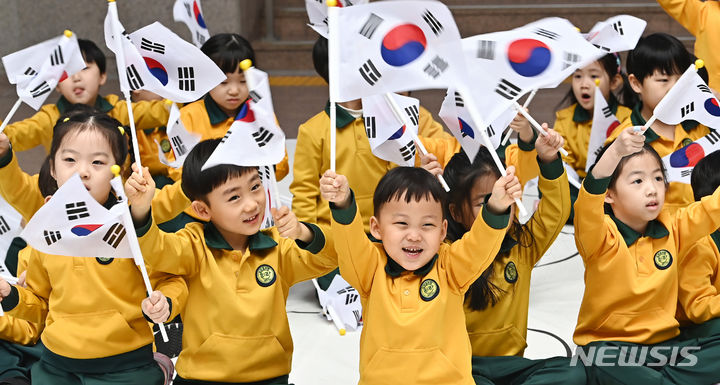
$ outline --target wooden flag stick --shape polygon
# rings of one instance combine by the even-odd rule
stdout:
[[[17,110],[20,106],[22,102],[22,101],[19,97],[18,99],[12,107],[8,114],[0,126],[0,133],[2,133],[9,122]]]

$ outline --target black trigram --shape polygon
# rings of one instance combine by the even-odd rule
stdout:
[[[417,106],[416,105],[412,105],[410,106],[405,108],[404,110],[411,120],[412,124],[417,126],[419,123],[419,111]]]
[[[359,325],[362,323],[362,318],[361,311],[355,310],[352,311],[352,312],[356,320],[356,324]]]
[[[464,107],[464,101],[462,97],[459,92],[455,91],[454,94],[455,99],[455,103],[456,107]]]
[[[404,160],[408,161],[414,158],[415,154],[415,146],[414,141],[411,140],[404,146],[400,148],[400,153]]]
[[[31,94],[33,98],[36,98],[40,96],[50,92],[52,90],[49,86],[46,81],[44,81],[30,91]]]
[[[367,20],[360,29],[359,34],[369,39],[371,39],[378,27],[384,20],[384,19],[371,12]]]
[[[719,132],[713,130],[708,134],[705,137],[711,145],[715,145],[719,140],[720,142],[720,133],[717,133]]]
[[[273,137],[274,135],[273,133],[263,127],[260,127],[258,131],[253,133],[252,134],[252,135],[259,147],[263,147],[268,144]]]
[[[178,67],[178,75],[179,89],[185,91],[195,91],[194,67]]]
[[[681,172],[680,173],[682,178],[686,178],[691,176],[693,171],[694,167],[693,168],[681,170]]]
[[[602,112],[605,118],[608,118],[613,115],[612,110],[609,106],[606,106],[602,108]]]
[[[366,134],[369,139],[373,139],[376,138],[376,121],[374,116],[368,116],[364,118],[365,122]]]
[[[325,17],[322,21],[322,23],[326,25],[326,26],[330,26],[329,25],[328,17]]]
[[[346,297],[345,301],[345,305],[348,305],[353,303],[356,302],[359,297],[359,295],[357,294],[347,294]]]
[[[38,73],[31,67],[29,67],[25,70],[24,75],[32,76],[34,76]]]
[[[376,83],[382,76],[371,60],[367,60],[359,69],[361,75],[367,83],[371,86],[375,85]]]
[[[618,34],[623,35],[624,35],[624,32],[622,26],[621,21],[616,21],[618,22],[613,23],[613,27]]]
[[[346,293],[352,292],[356,292],[356,291],[352,286],[348,286],[344,288],[337,291],[336,293],[339,295]]]
[[[603,50],[607,52],[610,52],[611,50],[610,48],[593,43],[594,46],[599,49]]]
[[[180,157],[187,153],[187,150],[180,136],[174,136],[170,138],[170,139],[175,149],[175,155],[176,157]]]
[[[594,152],[594,155],[597,159],[597,155],[598,157],[601,151],[602,151],[603,147],[601,147],[597,148]]]
[[[539,28],[534,31],[535,34],[548,38],[552,40],[556,40],[559,38],[559,34],[556,33],[542,28]]]
[[[128,82],[131,90],[136,90],[141,88],[145,85],[135,66],[132,64],[126,68],[126,73]]]
[[[696,86],[698,87],[698,89],[702,92],[708,93],[712,93],[712,92],[708,86],[704,84],[700,84]]]
[[[477,58],[482,59],[493,60],[495,57],[496,42],[487,40],[479,40],[478,43]]]
[[[579,54],[577,54],[569,52],[565,52],[564,55],[563,70],[566,69],[571,66],[580,61],[581,58]]]
[[[687,115],[694,111],[694,101],[689,104],[681,108],[681,117],[683,118]]]
[[[426,22],[436,36],[440,34],[444,28],[442,25],[432,13],[426,9],[422,15],[423,20]]]
[[[51,65],[53,66],[60,65],[64,63],[64,60],[62,51],[61,46],[58,46],[53,52],[50,56]]]
[[[66,203],[66,209],[67,219],[71,221],[91,216],[90,215],[87,206],[86,202],[82,201],[71,203]]]
[[[488,137],[491,137],[495,135],[495,131],[491,124],[486,127],[486,132]]]
[[[505,79],[501,79],[500,83],[498,85],[495,90],[496,93],[507,99],[511,100],[518,96],[521,90],[519,87],[510,82]]]
[[[126,235],[126,230],[123,225],[119,223],[114,223],[109,229],[104,236],[103,239],[107,244],[114,248],[118,248],[117,247]]]
[[[252,102],[258,103],[262,98],[262,97],[259,93],[254,90],[250,91],[249,92],[249,97],[254,101]]]
[[[196,39],[200,44],[204,44],[206,42],[206,38],[203,34],[198,31],[196,31]]]
[[[161,54],[165,54],[165,45],[164,45],[160,43],[154,43],[151,41],[143,37],[142,39],[141,37],[141,43],[140,48],[148,51],[155,52]]]
[[[10,227],[6,221],[3,216],[0,216],[0,235],[4,234],[9,231],[10,231]]]
[[[263,176],[264,180],[269,181],[270,179],[270,167],[268,166],[264,166],[262,167],[263,171],[262,178]]]
[[[45,240],[48,245],[51,245],[61,239],[61,233],[58,231],[52,231],[44,230],[43,232]]]
[[[230,137],[232,133],[231,129],[229,129],[226,133],[221,140],[221,143],[225,143],[229,137]]]
[[[194,16],[189,3],[184,3],[185,8],[188,16],[188,18],[193,18]]]
[[[436,78],[444,72],[448,67],[448,63],[437,55],[430,63],[428,63],[424,69],[424,72],[431,76],[431,77]]]

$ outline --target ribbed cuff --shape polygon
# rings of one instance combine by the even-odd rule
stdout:
[[[538,163],[541,175],[548,180],[553,180],[558,178],[563,175],[564,169],[561,158],[558,156],[556,159],[548,163],[542,162],[538,157]]]
[[[533,129],[533,136],[530,143],[524,141],[520,139],[519,134],[518,137],[518,146],[520,150],[529,152],[535,150],[535,141],[537,140],[538,136],[537,131]]]
[[[357,212],[357,207],[354,195],[354,191],[350,190],[350,195],[351,201],[350,205],[346,208],[342,209],[338,208],[333,202],[330,202],[330,207],[333,219],[338,223],[343,225],[347,225],[351,224]]]
[[[11,285],[11,291],[9,295],[3,299],[1,303],[3,311],[10,311],[14,309],[18,305],[19,301],[19,292],[17,288],[13,285]]]
[[[146,222],[139,225],[136,223],[134,223],[137,236],[137,237],[141,237],[145,235],[150,229],[152,224],[152,215],[151,210],[148,214]]]
[[[596,195],[604,194],[607,190],[610,183],[610,177],[603,178],[597,179],[592,175],[592,172],[590,172],[583,181],[583,185],[585,188],[585,190],[591,194]]]
[[[0,168],[6,167],[6,166],[10,164],[13,158],[13,155],[12,144],[9,149],[5,155],[1,157],[0,158]]]
[[[307,243],[300,240],[295,240],[296,244],[301,248],[315,254],[319,253],[323,249],[325,245],[325,239],[324,235],[322,231],[319,227],[314,224],[304,222],[300,222],[309,228],[313,235],[311,242]]]
[[[481,213],[482,217],[486,224],[495,229],[504,229],[508,225],[510,218],[510,207],[504,213],[500,214],[495,214],[491,212],[488,208],[487,202],[488,202],[490,195],[485,197],[485,202],[482,208]]]

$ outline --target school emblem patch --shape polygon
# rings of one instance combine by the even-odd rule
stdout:
[[[275,282],[276,278],[276,274],[273,268],[267,264],[263,264],[256,269],[256,280],[259,285],[263,287],[267,287],[271,285]]]
[[[111,263],[114,259],[115,258],[103,257],[96,257],[96,261],[102,265],[107,265]]]
[[[440,290],[439,286],[435,280],[431,279],[426,279],[421,283],[420,288],[420,294],[421,298],[425,301],[430,301],[438,295]]]
[[[672,264],[673,260],[672,256],[670,252],[664,249],[662,249],[655,253],[654,258],[654,262],[657,268],[661,270],[665,270]]]
[[[160,144],[161,148],[164,153],[167,153],[171,151],[171,145],[168,139],[166,138],[165,138],[161,140]]]
[[[682,148],[683,147],[687,146],[693,143],[693,141],[689,138],[684,138],[681,144]]]
[[[507,263],[504,270],[504,274],[505,280],[509,283],[514,283],[516,282],[518,278],[518,274],[516,266],[513,261],[511,261]]]

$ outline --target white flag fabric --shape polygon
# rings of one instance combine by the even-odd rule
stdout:
[[[155,140],[158,150],[158,156],[161,163],[174,168],[178,168],[182,167],[184,161],[188,154],[196,144],[202,140],[202,136],[194,133],[188,132],[185,128],[180,117],[180,113],[179,109],[175,103],[173,103],[170,110],[168,122],[166,126],[166,131],[174,156],[175,161],[169,161],[165,155],[160,144]]]
[[[362,313],[362,307],[359,294],[339,273],[333,279],[328,289],[324,291],[318,288],[317,289],[319,300],[327,319],[331,321],[331,316],[328,307],[332,306],[339,318],[341,323],[349,330],[356,330],[363,324]]]
[[[123,37],[119,41],[123,48],[125,63],[124,76],[120,76],[120,84],[123,92],[139,89],[145,89],[176,102],[191,102],[200,98],[217,85],[226,79],[226,75],[218,68],[216,64],[196,47],[182,39],[158,22],[148,25],[129,35],[126,34],[118,19],[109,11],[105,20],[105,36],[107,47],[117,55],[119,51],[118,44],[113,35],[113,23],[117,23]]]
[[[243,106],[220,143],[202,167],[202,170],[221,164],[232,164],[242,166],[252,166],[275,165],[282,161],[285,155],[285,136],[283,131],[276,123],[267,73],[253,67],[244,71],[246,78],[253,77],[248,82],[256,87],[249,92],[250,98]]]
[[[305,0],[305,4],[308,15],[309,21],[308,25],[320,35],[326,38],[328,37],[328,13],[327,11],[328,7],[324,0]],[[337,0],[337,7],[345,7],[368,3],[368,0]]]
[[[482,138],[478,130],[478,126],[471,117],[464,100],[461,94],[452,88],[449,88],[440,110],[439,115],[451,132],[461,145],[472,163],[480,147],[484,145]],[[484,128],[492,143],[495,150],[500,146],[502,133],[509,125],[517,114],[515,108],[509,107],[490,124]]]
[[[569,184],[575,187],[579,190],[581,187],[581,180],[575,169],[571,166],[564,162],[563,161],[563,165],[567,174],[568,178]]]
[[[664,123],[671,125],[675,125],[687,120],[694,120],[708,127],[716,128],[720,128],[720,107],[719,103],[708,86],[697,73],[694,65],[691,65],[657,105],[653,112],[655,117]]]
[[[258,170],[265,193],[266,201],[264,217],[261,225],[261,229],[265,229],[274,226],[274,222],[271,211],[271,208],[280,208],[280,202],[276,202],[273,198],[273,195],[271,190],[273,183],[272,178],[276,177],[269,169],[274,166],[259,166]]]
[[[176,0],[173,9],[173,21],[185,23],[191,32],[193,44],[199,48],[211,37],[204,19],[200,0]]]
[[[16,84],[18,97],[34,109],[38,110],[58,83],[85,68],[85,63],[79,48],[76,35],[72,33],[70,37],[63,35],[32,46],[3,57],[2,61],[10,83]]]
[[[33,216],[20,235],[30,245],[39,251],[50,254],[83,257],[126,258],[133,258],[128,239],[128,231],[134,234],[134,228],[126,229],[122,215],[128,210],[127,202],[123,197],[109,210],[100,205],[89,193],[83,184],[79,176],[75,174],[61,186],[48,202]]]
[[[402,113],[408,116],[409,127],[399,121],[383,94],[362,98],[363,114],[367,136],[373,153],[378,158],[404,166],[415,166],[416,149],[414,139],[417,135],[419,116],[419,100],[392,93],[390,95],[395,101]]]
[[[4,263],[7,252],[14,238],[20,235],[22,229],[21,225],[22,217],[12,206],[1,197],[0,198],[0,275],[5,277],[11,275]]]
[[[376,2],[337,9],[338,53],[336,59],[330,56],[329,60],[337,60],[338,74],[330,74],[331,95],[336,95],[336,103],[369,96],[394,92],[434,88],[446,88],[458,83],[465,72],[458,29],[448,8],[439,1],[388,1]]]
[[[633,16],[627,15],[617,15],[600,22],[596,23],[586,37],[588,41],[606,53],[611,53],[631,50],[634,49],[648,22]]]
[[[600,87],[595,87],[594,106],[593,119],[589,142],[585,171],[589,171],[590,167],[595,163],[598,154],[602,148],[604,143],[608,136],[620,123],[612,111],[602,94]]]
[[[703,158],[712,152],[720,150],[720,133],[713,130],[709,134],[686,146],[664,157],[663,160],[667,173],[668,182],[678,182],[690,184],[690,178],[695,165]]]

